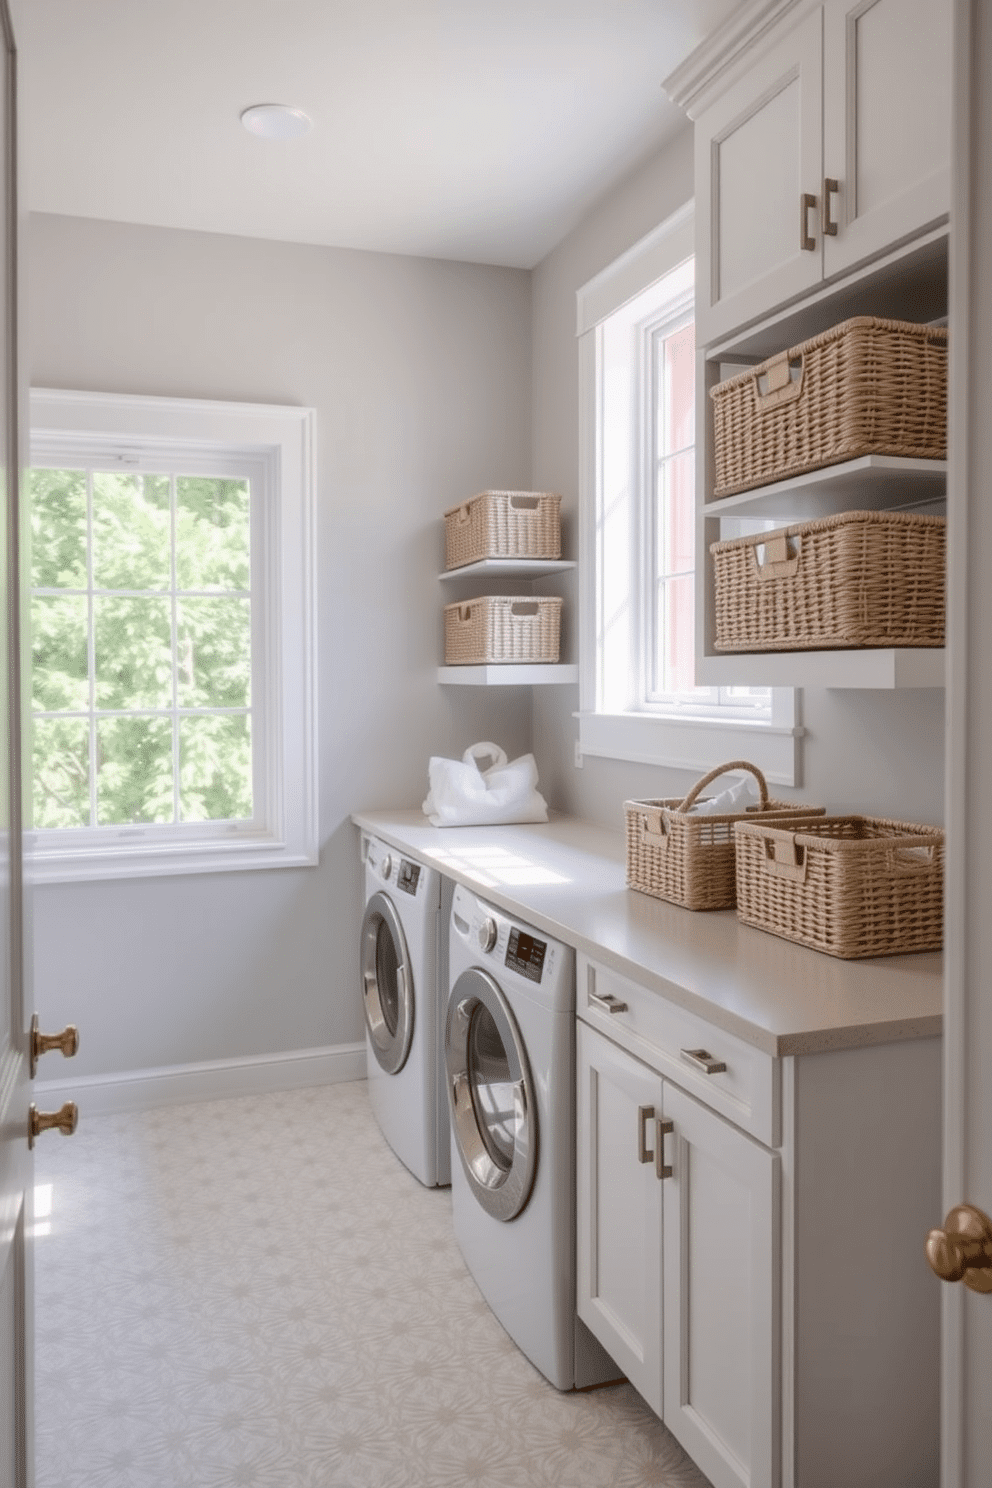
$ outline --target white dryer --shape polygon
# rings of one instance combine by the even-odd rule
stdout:
[[[529,1359],[561,1391],[623,1377],[577,1316],[575,1286],[574,951],[517,922],[457,885],[452,901],[449,952],[451,989],[445,1023],[445,1059],[452,1128],[452,1197],[455,1234],[467,1265],[497,1318]]]
[[[442,1067],[443,1010],[447,985],[445,924],[452,886],[433,869],[409,860],[379,839],[362,834],[361,850],[365,871],[365,903],[360,942],[361,981],[366,1027],[367,1068],[370,1103],[384,1136],[400,1160],[426,1186],[444,1186],[450,1183],[450,1143]]]

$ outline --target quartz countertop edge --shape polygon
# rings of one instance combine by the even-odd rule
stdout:
[[[853,961],[832,957],[741,924],[733,911],[693,912],[626,887],[624,834],[554,813],[548,823],[489,827],[434,828],[417,808],[354,811],[353,824],[468,888],[487,901],[733,1035],[774,1057],[818,1053],[942,1035],[943,959],[939,952]]]

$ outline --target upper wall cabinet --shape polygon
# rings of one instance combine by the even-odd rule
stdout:
[[[751,0],[666,82],[666,89],[696,122],[697,340],[706,346],[944,219],[949,209],[951,26],[947,0],[830,0],[812,7],[807,0]]]

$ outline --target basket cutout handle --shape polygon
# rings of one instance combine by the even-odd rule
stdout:
[[[704,788],[725,773],[744,770],[751,773],[757,781],[759,792],[759,810],[766,810],[768,803],[768,793],[767,784],[764,776],[758,767],[746,761],[740,760],[721,765],[703,776],[693,787],[676,810],[681,813],[688,812]]]
[[[470,521],[470,503],[465,503],[457,509],[456,518],[458,524],[463,525]]]
[[[520,493],[510,494],[509,501],[510,508],[514,510],[533,511],[537,511],[540,500],[539,496]]]
[[[467,603],[457,606],[456,622],[463,625],[470,623],[472,619],[473,607],[472,603]]]
[[[917,874],[928,873],[932,870],[935,860],[935,848],[933,844],[915,844],[911,846],[895,846],[892,850],[890,860],[891,871],[896,874]]]
[[[751,550],[758,582],[765,582],[794,577],[798,570],[801,557],[801,538],[787,536],[785,532],[770,534],[766,541],[754,544]]]
[[[540,607],[536,601],[521,601],[510,604],[510,615],[515,618],[522,617],[531,617],[535,616],[539,613]]]
[[[804,377],[804,359],[802,354],[795,354],[785,351],[770,359],[755,370],[753,383],[755,404],[759,412],[765,413],[783,405],[797,401],[801,397]],[[799,374],[793,379],[793,371]]]
[[[779,830],[769,831],[760,835],[764,852],[762,867],[767,875],[805,884],[807,876],[808,856],[805,846],[798,844],[795,833]]]
[[[667,850],[670,838],[670,831],[663,812],[657,808],[647,808],[640,816],[640,833],[642,842],[663,851]]]

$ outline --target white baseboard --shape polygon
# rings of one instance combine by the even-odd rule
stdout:
[[[361,1042],[272,1054],[73,1078],[69,1069],[62,1079],[37,1081],[34,1087],[34,1102],[45,1109],[53,1109],[66,1100],[75,1100],[81,1116],[134,1112],[159,1107],[323,1085],[366,1078],[366,1046]]]

